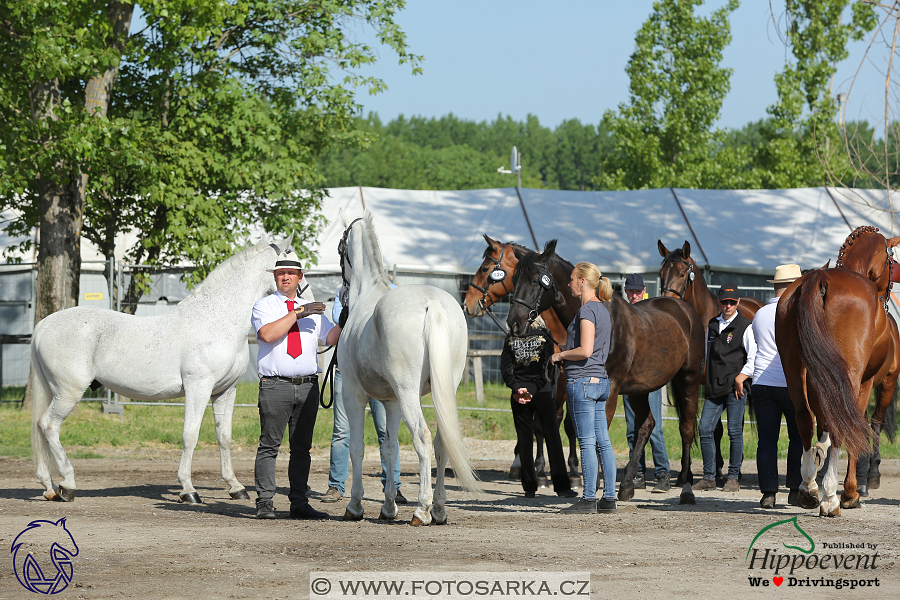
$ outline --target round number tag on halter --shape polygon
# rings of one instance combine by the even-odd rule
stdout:
[[[689,278],[690,282],[693,282],[695,277],[693,270],[691,270],[689,274]]]
[[[492,281],[497,282],[502,281],[506,278],[506,274],[505,270],[501,269],[495,269],[490,273],[489,277]]]
[[[541,276],[540,281],[541,286],[545,289],[549,289],[552,284],[552,279],[549,273],[544,272]]]

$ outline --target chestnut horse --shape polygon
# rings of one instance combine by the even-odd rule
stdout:
[[[637,433],[633,452],[619,488],[618,499],[625,501],[634,496],[633,479],[638,469],[639,461],[655,423],[649,408],[648,395],[671,381],[682,441],[681,471],[676,484],[683,485],[680,504],[694,504],[690,452],[694,437],[694,423],[698,406],[698,395],[705,349],[705,330],[698,314],[684,302],[671,298],[654,298],[632,305],[615,293],[606,306],[610,314],[612,326],[609,353],[606,364],[610,388],[607,410],[608,423],[612,422],[619,394],[628,394],[635,416],[635,423],[643,423]],[[580,307],[580,302],[569,293],[567,286],[574,266],[555,254],[556,240],[550,240],[542,253],[528,252],[521,257],[513,282],[515,291],[507,322],[512,335],[521,335],[537,314],[551,308],[563,323],[571,323]]]
[[[493,313],[490,307],[513,291],[512,282],[520,256],[531,251],[524,246],[510,242],[504,244],[483,234],[488,246],[484,252],[484,261],[469,284],[468,290],[464,300],[464,310],[469,317],[480,317],[487,313],[499,325],[503,324]],[[570,445],[569,454],[567,463],[570,471],[570,478],[578,476],[578,466],[577,439],[571,419],[568,415],[564,417],[565,401],[565,385],[557,385],[556,409],[558,423],[563,423]],[[555,342],[564,346],[566,339],[566,326],[562,324],[552,310],[546,310],[541,315]],[[538,429],[536,433],[538,440],[538,455],[535,460],[535,466],[543,462],[543,434]],[[535,421],[536,428],[540,428],[539,421]]]
[[[721,309],[717,300],[708,287],[691,255],[691,248],[689,242],[685,241],[683,247],[672,251],[668,250],[661,240],[658,240],[658,248],[660,255],[664,258],[660,271],[660,296],[678,297],[690,304],[698,313],[704,325],[721,313]],[[754,297],[742,296],[737,308],[743,316],[752,321],[756,313],[765,303]],[[722,470],[724,460],[721,451],[721,440],[723,436],[723,428],[721,418],[717,423],[713,434],[716,451],[716,479],[723,479]]]
[[[804,448],[801,466],[800,504],[805,508],[820,507],[820,515],[839,516],[841,508],[859,507],[856,473],[856,456],[869,451],[870,426],[866,419],[866,409],[873,387],[877,386],[876,407],[871,420],[871,428],[877,437],[894,394],[900,369],[900,338],[895,320],[886,312],[891,281],[900,278],[900,270],[895,263],[890,249],[900,243],[900,237],[886,239],[873,227],[866,226],[853,231],[841,248],[836,268],[815,270],[803,275],[786,290],[778,304],[775,324],[776,340]],[[840,503],[836,495],[838,459],[842,444],[847,449],[849,464]],[[823,480],[823,499],[819,502],[815,476],[830,449],[829,464]],[[816,422],[817,444],[812,443],[813,414]]]

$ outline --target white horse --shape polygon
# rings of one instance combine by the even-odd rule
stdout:
[[[360,520],[363,516],[362,462],[364,453],[364,410],[369,397],[383,401],[387,424],[382,450],[386,465],[394,465],[399,455],[398,433],[401,417],[410,429],[419,461],[419,487],[418,506],[411,521],[412,525],[444,524],[447,520],[444,475],[448,458],[459,484],[468,491],[477,492],[479,487],[465,451],[458,419],[455,393],[463,375],[467,346],[467,326],[458,301],[441,289],[425,285],[409,285],[391,289],[382,264],[382,255],[369,211],[351,223],[341,210],[340,218],[346,229],[340,250],[344,277],[349,283],[349,315],[338,345],[338,358],[343,380],[343,400],[348,417],[353,475],[351,498],[344,516],[344,520]],[[431,436],[419,401],[431,389],[437,420],[437,430],[433,443],[437,466],[436,491],[432,497],[430,448]],[[386,485],[380,519],[395,519],[398,511],[395,501],[396,491],[394,485]]]
[[[186,298],[171,311],[161,316],[139,317],[97,307],[75,307],[51,314],[36,325],[32,339],[31,352],[33,376],[32,446],[37,479],[46,489],[44,496],[51,500],[74,501],[75,489],[74,470],[59,440],[60,427],[90,385],[97,383],[134,400],[162,400],[185,396],[185,413],[182,456],[178,472],[181,502],[201,503],[191,480],[191,461],[207,403],[212,399],[222,476],[233,499],[250,499],[245,489],[235,477],[230,454],[233,411],[237,384],[245,372],[249,361],[248,338],[253,303],[275,289],[274,278],[266,269],[271,269],[278,255],[290,247],[293,235],[279,244],[270,243],[267,238],[224,261]],[[48,453],[52,452],[61,477],[58,492],[53,489]]]

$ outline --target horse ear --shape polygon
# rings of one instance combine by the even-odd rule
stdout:
[[[500,242],[491,238],[486,234],[483,234],[483,236],[490,248],[496,251],[501,246]]]
[[[691,249],[689,241],[686,240],[682,248],[682,252],[683,258],[684,259],[686,260],[690,258],[690,253]]]
[[[666,258],[669,253],[668,249],[666,247],[661,240],[658,240],[658,248],[660,255],[664,258]]]
[[[344,212],[343,208],[339,208],[338,213],[338,218],[342,225],[342,228],[346,228],[349,222],[345,212]]]
[[[292,229],[292,233],[278,245],[280,255],[281,254],[285,253],[289,247],[290,249],[295,233]]]
[[[892,248],[900,244],[900,236],[896,236],[898,237],[891,238],[886,240],[887,246]]]
[[[820,269],[826,269],[830,268],[830,262],[831,260],[830,257],[823,267]]]
[[[270,244],[271,243],[268,236],[266,232],[263,232],[261,236],[260,243],[262,246],[266,246]]]
[[[543,251],[541,254],[542,260],[545,261],[552,255],[555,253],[556,248],[558,240],[557,239],[553,239],[546,243]]]

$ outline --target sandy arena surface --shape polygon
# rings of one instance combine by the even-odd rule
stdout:
[[[359,523],[341,521],[346,501],[326,505],[318,500],[327,488],[328,451],[314,455],[311,478],[313,506],[331,514],[329,521],[294,521],[287,519],[286,457],[279,458],[278,520],[256,521],[254,501],[232,501],[220,480],[217,451],[204,451],[194,456],[194,483],[205,503],[199,506],[180,505],[175,477],[179,453],[168,452],[132,454],[116,459],[74,459],[78,489],[74,504],[43,501],[28,460],[0,460],[0,563],[0,600],[36,597],[17,582],[9,547],[30,521],[67,519],[67,526],[79,547],[71,583],[57,598],[235,598],[309,598],[310,571],[498,572],[535,571],[591,572],[591,598],[742,598],[801,597],[836,598],[862,594],[880,598],[900,598],[900,459],[882,462],[883,483],[859,509],[843,511],[841,518],[818,518],[818,512],[786,506],[786,490],[779,494],[776,510],[760,510],[755,462],[744,462],[742,488],[738,493],[699,492],[695,506],[678,506],[678,489],[663,495],[640,490],[613,515],[561,516],[557,510],[571,503],[542,488],[535,499],[524,499],[520,484],[506,477],[514,442],[466,441],[484,486],[484,493],[475,499],[464,496],[449,479],[448,526],[410,527],[413,505],[400,506],[400,521],[377,521],[381,502],[376,450],[370,448],[365,465],[365,519]],[[878,579],[879,586],[862,590],[796,587],[783,568],[777,575],[786,577],[778,587],[774,569],[748,568],[747,551],[760,529],[793,517],[815,543],[814,555],[871,555],[875,569],[800,568],[793,576],[805,580]],[[789,523],[761,535],[755,548],[795,557],[802,554],[783,545],[809,546]],[[417,467],[414,452],[401,452],[403,492],[412,501],[417,495]],[[253,489],[253,452],[236,455],[236,472],[242,483]],[[751,575],[769,581],[768,587],[751,587]],[[846,549],[846,544],[863,544],[863,549]]]

